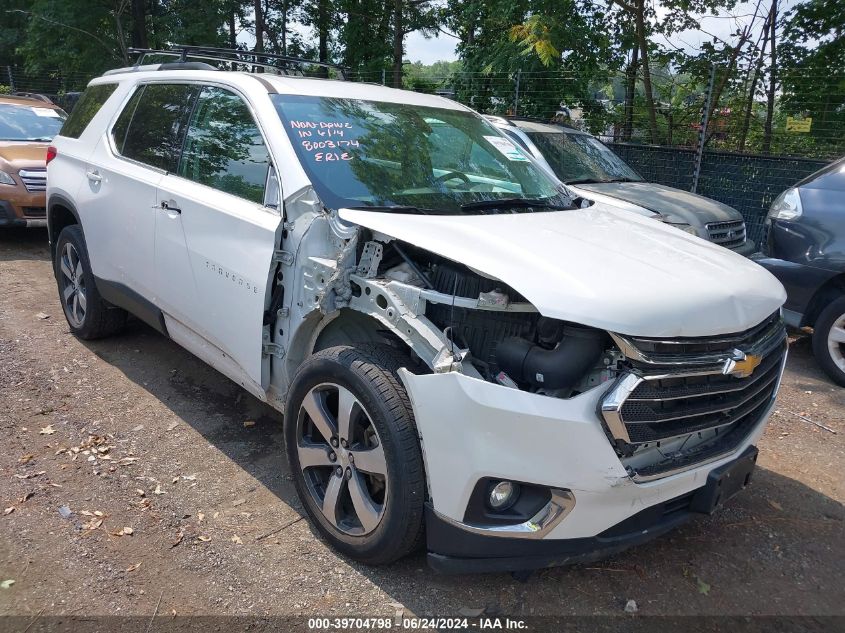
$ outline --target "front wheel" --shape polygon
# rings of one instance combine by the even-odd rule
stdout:
[[[845,386],[845,295],[834,300],[823,309],[816,320],[812,341],[814,354],[821,368],[839,385]]]
[[[396,374],[397,369],[410,363],[407,359],[386,345],[333,346],[316,353],[303,364],[292,381],[285,409],[284,424],[286,448],[297,491],[311,520],[328,541],[342,553],[363,563],[375,565],[393,562],[415,549],[422,541],[425,482],[422,456],[409,399]]]
[[[94,339],[104,337],[120,331],[126,323],[127,312],[110,304],[101,297],[95,282],[82,229],[79,225],[72,225],[64,228],[59,234],[56,245],[55,271],[60,301],[70,329],[75,335],[83,339]]]

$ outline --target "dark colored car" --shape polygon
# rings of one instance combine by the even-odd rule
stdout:
[[[781,194],[773,203],[766,220],[768,235],[758,262],[776,276],[785,286],[788,296],[784,309],[784,317],[788,324],[796,328],[813,328],[813,350],[819,364],[836,383],[845,387],[845,157],[809,176]]]

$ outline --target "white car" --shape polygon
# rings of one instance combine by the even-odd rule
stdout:
[[[291,470],[307,514],[334,548],[368,565],[392,562],[426,542],[431,566],[444,571],[526,570],[603,556],[658,535],[698,513],[710,512],[747,484],[754,465],[757,443],[774,402],[787,351],[780,311],[785,291],[769,273],[743,257],[643,217],[600,205],[576,209],[558,185],[477,113],[444,98],[367,84],[209,69],[191,62],[117,70],[92,81],[48,153],[48,220],[59,294],[71,331],[85,340],[116,333],[131,312],[281,412]]]

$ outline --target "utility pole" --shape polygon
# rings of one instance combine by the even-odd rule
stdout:
[[[706,142],[711,106],[711,102],[714,85],[716,65],[711,63],[711,70],[705,104],[701,120],[697,151],[695,158],[693,181],[691,189],[691,193],[696,193],[700,174],[704,147]]]

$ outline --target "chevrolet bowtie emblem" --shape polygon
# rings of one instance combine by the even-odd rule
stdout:
[[[735,350],[734,357],[726,361],[723,370],[724,374],[734,376],[738,378],[745,378],[751,376],[756,368],[762,363],[762,356],[751,354],[746,354],[739,350]]]

